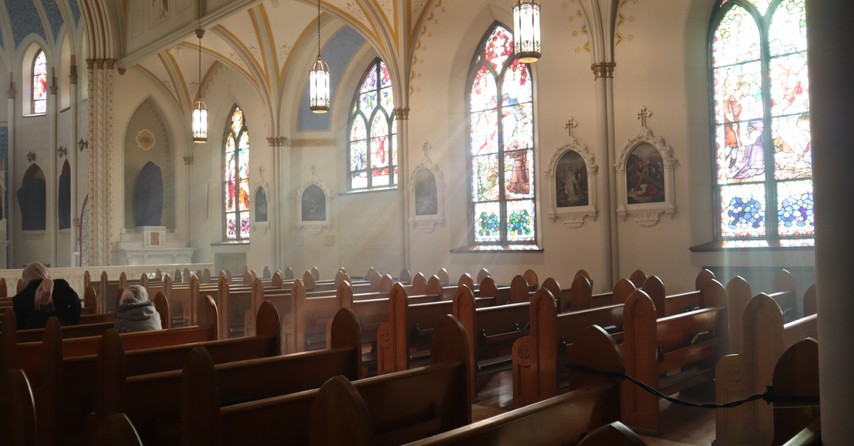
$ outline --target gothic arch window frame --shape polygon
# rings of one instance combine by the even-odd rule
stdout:
[[[565,225],[570,228],[576,229],[582,226],[586,217],[596,218],[598,213],[597,206],[597,195],[596,178],[598,167],[595,162],[595,157],[586,146],[573,136],[569,136],[568,142],[557,148],[549,164],[549,168],[546,173],[553,186],[551,203],[552,211],[549,215],[553,221],[559,220]],[[588,205],[558,207],[557,194],[557,180],[559,163],[568,152],[574,152],[584,161],[587,178],[587,195]]]
[[[802,70],[806,70],[806,36],[787,42],[796,45],[783,51],[774,48],[773,36],[777,12],[786,4],[793,4],[803,0],[765,0],[758,2],[743,0],[717,0],[710,21],[707,42],[707,49],[710,78],[710,115],[714,228],[714,239],[723,246],[742,247],[789,246],[812,246],[814,234],[812,179],[812,164],[805,159],[810,152],[808,74],[799,78],[795,72],[795,86],[793,90],[787,83],[793,81],[789,76],[778,82],[771,78],[779,67],[791,74],[799,56],[803,58]],[[715,45],[719,29],[735,8],[742,8],[747,17],[753,20],[751,32],[758,34],[759,54],[754,59],[730,61],[715,66]],[[778,177],[785,169],[778,169],[776,155],[792,141],[785,136],[803,142],[800,172],[791,177]],[[743,70],[751,64],[758,64],[758,87],[750,91],[751,84],[739,77],[730,97],[726,95],[726,70]],[[761,145],[762,179],[757,172],[741,181],[739,166],[754,157],[748,152]],[[736,95],[741,92],[743,82],[747,87],[740,98],[755,97],[757,114],[741,119],[743,109]],[[807,98],[803,109],[791,111],[785,106],[776,110],[775,98],[790,100],[790,105],[794,105],[798,95]],[[742,123],[749,138],[751,129],[757,137],[753,144],[742,144]],[[790,195],[780,200],[780,190],[787,188]],[[734,109],[732,104],[738,104],[738,114],[726,112]],[[783,35],[795,35],[788,27]],[[787,233],[781,226],[791,227],[797,225]],[[798,169],[797,155],[792,171]],[[716,76],[719,70],[722,74],[723,81]],[[781,165],[791,167],[784,159]],[[751,214],[751,209],[764,211]],[[734,169],[736,173],[731,177],[729,171]],[[752,171],[747,166],[745,176]],[[794,220],[781,222],[781,218]],[[790,90],[795,96],[787,96]],[[739,37],[739,42],[748,41]],[[719,82],[722,88],[717,92]],[[779,142],[780,150],[775,147]]]
[[[386,71],[389,75],[388,85],[382,86],[382,67],[386,64],[380,57],[374,57],[360,77],[350,107],[348,115],[347,150],[347,163],[346,167],[348,190],[355,191],[387,190],[398,188],[399,172],[397,138],[397,120],[394,109],[394,98],[392,81],[387,66]],[[371,146],[372,132],[375,119],[378,113],[383,113],[386,117],[388,149],[386,166],[379,169],[388,168],[388,184],[374,185],[372,172],[377,169],[372,167],[373,161]],[[367,117],[358,106],[363,95],[376,90],[377,100]],[[365,156],[363,169],[354,169],[354,142],[364,141]],[[354,125],[359,117],[364,121],[365,140],[354,139],[353,134]],[[376,89],[363,92],[362,88],[372,71],[376,74],[377,82]],[[354,174],[365,173],[365,186],[354,187]],[[389,110],[384,109],[381,94],[385,91],[389,92],[391,101]]]
[[[246,161],[246,173],[244,178],[240,174],[240,151],[239,143],[244,136],[249,137],[248,121],[242,108],[236,103],[231,107],[227,116],[222,147],[222,194],[223,218],[222,223],[223,239],[227,240],[248,242],[250,238],[249,234],[253,219],[251,215],[252,211],[249,183],[250,179],[249,170],[249,160]],[[234,206],[231,211],[228,206],[229,184],[233,182],[236,186],[234,190]],[[245,187],[247,204],[245,209],[241,209],[240,190],[240,183],[245,181]],[[235,135],[233,121],[235,112],[239,110],[242,118],[242,124]],[[233,164],[233,177],[228,176],[229,161],[228,155],[233,152],[236,160]],[[229,236],[229,218],[234,215],[234,236]],[[244,232],[242,227],[241,218],[244,213],[248,219],[247,226]],[[229,150],[229,138],[234,139],[234,151]],[[251,157],[251,141],[246,148],[246,156]],[[229,178],[234,178],[230,182]]]
[[[332,208],[333,192],[322,183],[315,179],[312,179],[301,184],[296,195],[296,207],[297,211],[295,227],[300,231],[304,231],[312,235],[320,234],[325,229],[330,229],[332,226],[331,214],[333,213]],[[317,187],[323,192],[324,196],[325,211],[323,216],[324,218],[320,220],[305,220],[303,213],[303,199],[304,193],[311,187]]]
[[[527,69],[527,77],[530,84],[531,135],[530,148],[505,150],[503,120],[500,114],[504,104],[501,92],[501,87],[510,68],[517,59],[512,53],[506,56],[498,72],[489,60],[482,59],[488,40],[501,27],[510,37],[510,45],[512,46],[512,30],[499,21],[494,21],[487,29],[480,40],[473,55],[466,78],[465,100],[466,128],[468,133],[466,147],[466,163],[468,191],[467,199],[468,211],[468,230],[469,246],[475,249],[482,247],[489,249],[541,249],[537,245],[540,234],[539,212],[536,176],[537,123],[534,77],[531,64],[521,63]],[[477,112],[486,111],[491,109],[472,111],[472,91],[477,73],[482,67],[486,67],[495,83],[496,92],[494,109],[496,113],[495,132],[497,169],[496,176],[497,199],[476,201],[475,197],[473,141],[472,137],[473,129],[472,115]],[[530,157],[526,159],[529,186],[532,190],[529,197],[507,198],[505,182],[505,160],[507,151],[512,152],[527,151]],[[530,201],[532,214],[531,234],[528,239],[511,240],[508,219],[512,215],[508,208],[509,203],[521,203]],[[494,224],[495,216],[498,221],[497,238],[487,235],[478,240],[478,204],[488,205],[492,203],[498,203],[498,215],[482,213],[489,221],[480,223]],[[523,214],[527,209],[520,209],[518,216],[523,219]],[[487,157],[493,154],[487,153]]]
[[[21,53],[20,60],[22,86],[20,106],[20,111],[23,117],[35,117],[47,115],[47,107],[50,85],[49,73],[51,68],[46,43],[34,35],[31,35],[21,43],[21,48],[27,48]],[[43,80],[43,88],[38,91],[43,92],[44,98],[38,99],[38,103],[45,109],[37,111],[36,85],[42,81],[36,81],[35,76],[36,63],[40,56],[44,57],[44,73],[40,73],[40,79]]]
[[[618,155],[615,165],[617,177],[616,190],[618,198],[617,215],[624,219],[630,216],[634,217],[634,221],[641,226],[648,227],[656,225],[663,214],[671,216],[676,212],[675,201],[675,175],[674,171],[677,164],[673,150],[662,137],[656,136],[649,128],[642,126],[634,137],[628,140]],[[660,156],[663,164],[664,194],[663,201],[646,203],[629,203],[627,185],[627,161],[634,150],[643,145],[648,145],[654,148]]]

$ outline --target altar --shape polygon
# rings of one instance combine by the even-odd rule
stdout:
[[[118,265],[150,265],[191,263],[194,249],[187,247],[187,242],[175,239],[174,233],[168,232],[164,226],[141,226],[133,230],[123,230],[120,241],[117,242],[116,261]]]

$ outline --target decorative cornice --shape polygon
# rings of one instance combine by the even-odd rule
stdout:
[[[277,148],[289,146],[290,142],[288,138],[283,136],[268,136],[267,140],[269,147],[273,148]]]
[[[91,59],[86,59],[87,69],[106,69],[111,70],[117,67],[117,60],[112,58],[98,59],[93,59],[89,58]]]
[[[290,147],[310,147],[335,146],[335,138],[305,138],[303,139],[298,139],[290,140]]]
[[[410,109],[409,107],[399,107],[394,109],[395,116],[397,120],[408,120],[409,113]]]
[[[605,78],[613,78],[613,75],[616,64],[615,62],[599,62],[591,65],[591,69],[594,74],[594,79]]]

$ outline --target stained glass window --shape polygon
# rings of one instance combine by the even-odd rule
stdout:
[[[536,242],[536,215],[534,177],[534,121],[533,82],[530,66],[513,59],[513,33],[503,26],[496,23],[487,33],[475,55],[468,82],[469,150],[470,207],[472,226],[471,240],[476,244],[532,244]]]
[[[33,60],[32,67],[32,114],[42,114],[46,113],[47,87],[47,63],[44,51],[39,50],[36,54]]]
[[[810,143],[809,80],[806,59],[806,37],[805,0],[729,0],[719,2],[714,14],[710,50],[714,122],[715,191],[719,200],[719,222],[717,236],[724,240],[772,240],[788,246],[794,240],[814,237],[811,147]]]
[[[223,170],[224,186],[224,228],[225,238],[233,240],[244,239],[249,239],[250,217],[249,168],[249,159],[250,143],[248,129],[244,115],[241,109],[235,105],[232,110],[226,125],[226,138],[224,146],[224,166]]]
[[[396,186],[398,177],[397,154],[397,122],[394,115],[394,100],[391,80],[387,67],[380,59],[373,61],[363,78],[351,109],[348,171],[350,190],[356,190]]]

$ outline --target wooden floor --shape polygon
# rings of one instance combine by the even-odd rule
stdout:
[[[659,437],[641,436],[647,445],[656,446],[701,445],[710,445],[715,436],[715,417],[714,410],[679,406],[673,405],[665,400],[661,400],[661,418],[663,434]],[[477,421],[512,409],[512,371],[505,371],[496,374],[486,379],[481,379],[478,385],[480,389],[472,411],[473,421]],[[713,401],[714,396],[707,394],[689,399]]]

